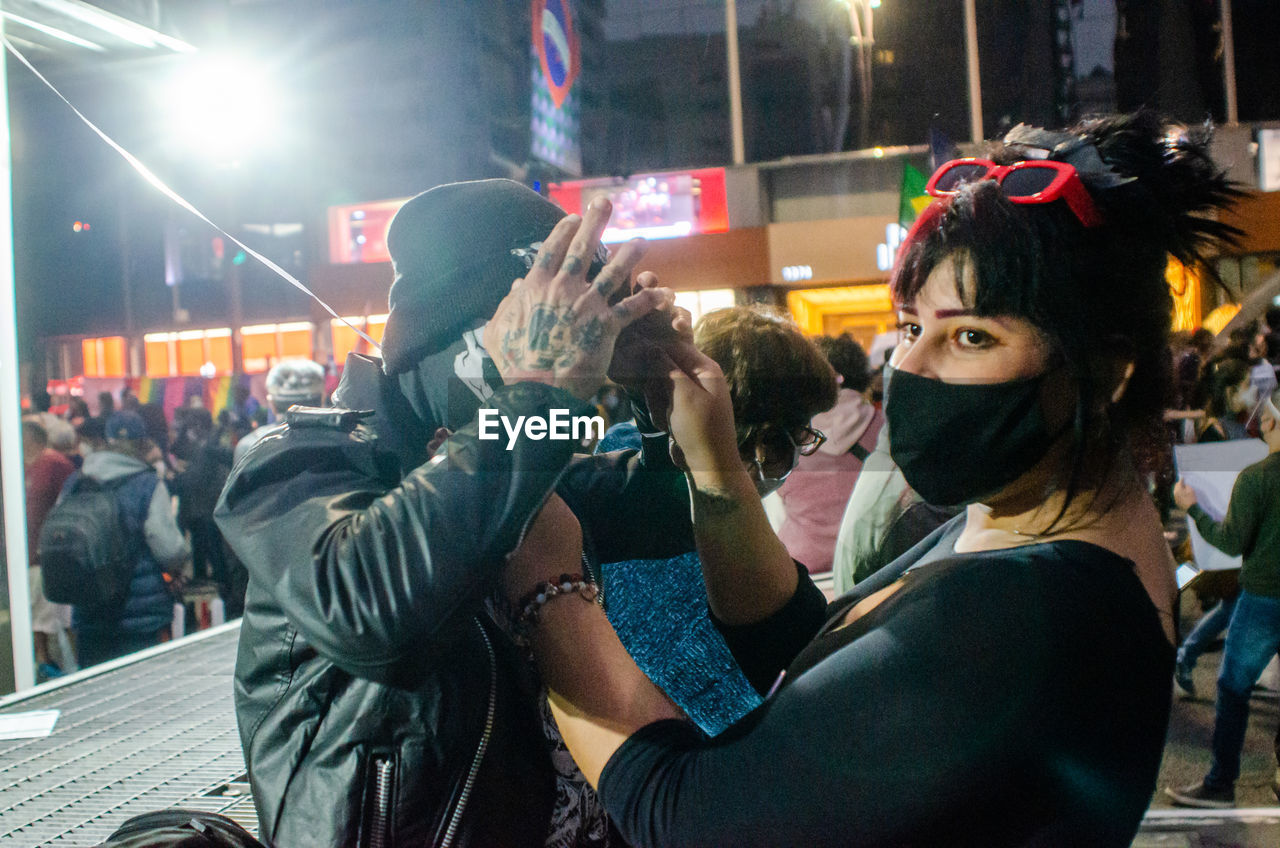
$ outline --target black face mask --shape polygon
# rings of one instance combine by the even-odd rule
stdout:
[[[1047,375],[993,384],[953,384],[885,366],[885,410],[891,456],[910,486],[929,503],[938,506],[957,506],[975,502],[996,493],[1032,468],[1047,452],[1057,437],[1049,433],[1041,407],[1041,387]]]

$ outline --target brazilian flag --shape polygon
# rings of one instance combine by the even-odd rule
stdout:
[[[909,229],[919,215],[929,204],[933,198],[926,193],[925,189],[928,179],[923,173],[904,160],[900,193],[899,224],[904,230]]]

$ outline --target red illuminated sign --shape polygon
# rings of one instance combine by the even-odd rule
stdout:
[[[614,244],[637,236],[652,240],[728,231],[729,225],[724,168],[710,168],[687,171],[637,175],[625,180],[583,180],[548,185],[549,197],[568,212],[580,214],[596,196],[607,196],[613,205],[613,214],[602,240]]]

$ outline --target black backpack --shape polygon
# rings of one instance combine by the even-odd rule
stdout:
[[[132,477],[126,477],[104,484],[84,474],[79,474],[47,516],[40,533],[38,551],[45,597],[51,602],[86,607],[102,608],[120,604],[125,599],[135,565],[134,546],[129,543],[118,502],[117,488]]]
[[[209,812],[173,808],[140,814],[126,821],[97,848],[266,848],[261,843],[234,821],[222,815]]]

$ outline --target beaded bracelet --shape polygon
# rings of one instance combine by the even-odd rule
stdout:
[[[538,623],[542,607],[553,598],[576,593],[589,602],[594,602],[599,594],[598,585],[579,574],[562,574],[557,582],[544,581],[537,584],[531,592],[524,596],[518,604],[520,611],[515,621],[515,630],[525,636]]]

